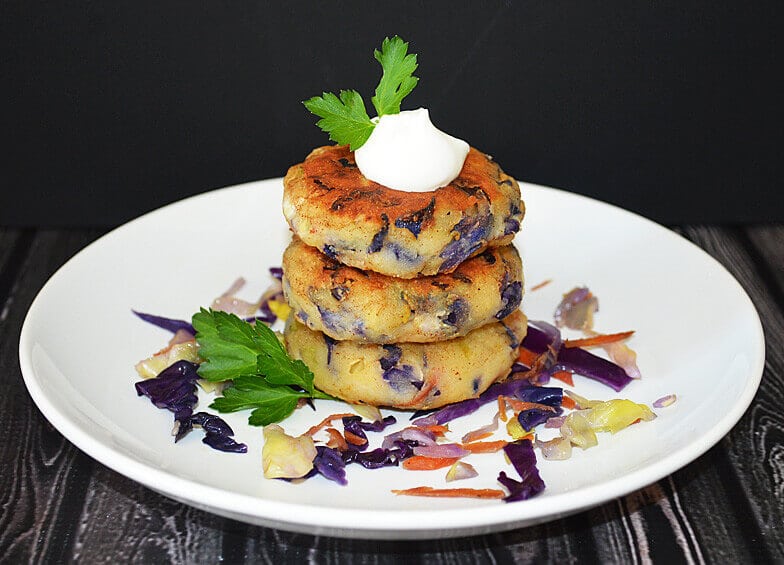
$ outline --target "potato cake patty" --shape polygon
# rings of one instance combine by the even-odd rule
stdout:
[[[290,168],[284,180],[283,212],[294,233],[307,244],[316,247],[330,257],[348,265],[396,277],[409,278],[452,271],[463,261],[489,247],[509,244],[519,229],[524,211],[517,182],[503,172],[491,158],[471,147],[459,176],[448,185],[431,192],[404,192],[391,189],[366,179],[356,166],[353,153],[345,146],[326,146],[315,149],[302,163]]]
[[[475,328],[504,318],[520,306],[523,284],[522,262],[514,246],[493,247],[462,263],[453,272],[412,279],[402,279],[343,265],[295,237],[283,255],[283,287],[284,293],[298,320],[312,329],[324,332],[334,339],[380,343],[441,341],[464,335]]]
[[[290,316],[284,333],[286,346],[290,357],[304,361],[314,374],[314,384],[318,389],[351,403],[359,403],[405,409],[431,409],[477,396],[486,390],[491,384],[507,375],[517,355],[519,345],[527,330],[527,318],[518,310],[503,320],[482,326],[462,337],[436,343],[365,344],[353,341],[337,341],[321,332],[311,330]]]

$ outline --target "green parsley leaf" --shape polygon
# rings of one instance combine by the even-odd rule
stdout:
[[[314,97],[303,102],[306,108],[312,113],[322,118],[317,123],[318,127],[329,134],[330,139],[340,144],[349,144],[351,151],[355,150],[364,144],[372,132],[374,125],[367,113],[364,102],[360,94],[353,90],[340,90],[340,99],[335,94],[324,92],[321,97]]]
[[[248,421],[253,425],[264,425],[282,420],[292,413],[300,398],[333,399],[328,395],[315,389],[313,382],[314,376],[304,362],[290,358],[275,332],[261,322],[251,324],[240,319],[236,315],[202,308],[192,319],[200,349],[199,354],[204,361],[197,370],[201,377],[216,382],[232,380],[232,385],[225,389],[222,396],[215,399],[211,407],[222,413],[254,408]]]
[[[362,146],[370,136],[376,124],[368,116],[362,96],[356,90],[341,90],[339,96],[327,92],[302,102],[308,110],[321,118],[316,124],[329,135],[330,139],[340,144],[348,144],[353,152]],[[412,74],[418,66],[416,54],[407,54],[408,44],[399,37],[383,39],[381,50],[374,50],[374,56],[382,67],[382,76],[371,100],[378,116],[400,113],[401,100],[412,91],[419,79]]]
[[[252,375],[257,372],[258,358],[260,351],[253,339],[252,327],[235,316],[226,313],[202,309],[192,317],[192,323],[197,332],[196,337],[200,347],[199,354],[204,360],[197,371],[203,379],[215,382],[229,380],[242,375]]]
[[[379,117],[386,114],[396,114],[400,112],[400,106],[403,98],[409,94],[417,84],[419,79],[412,74],[417,68],[417,56],[413,54],[407,54],[408,43],[403,41],[398,35],[391,39],[385,38],[382,43],[381,51],[374,49],[374,56],[381,65],[383,70],[382,77],[371,100]]]
[[[249,418],[249,424],[254,425],[265,425],[283,420],[294,411],[300,398],[309,397],[306,392],[298,392],[287,386],[278,386],[270,385],[262,376],[243,376],[235,379],[233,385],[224,390],[222,396],[215,399],[210,407],[222,413],[231,412],[248,409],[254,409]]]

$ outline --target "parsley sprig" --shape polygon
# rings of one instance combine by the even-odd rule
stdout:
[[[370,136],[376,124],[368,116],[362,96],[356,90],[341,90],[338,97],[332,93],[325,92],[320,96],[313,97],[303,103],[308,110],[321,118],[316,124],[329,135],[330,139],[340,144],[348,144],[352,151],[362,146]],[[408,43],[397,36],[383,39],[381,50],[374,50],[374,56],[382,67],[382,76],[371,101],[379,117],[384,115],[399,113],[402,100],[413,90],[419,79],[412,75],[418,66],[416,54],[407,54]]]
[[[283,420],[293,412],[300,398],[332,398],[314,388],[312,371],[300,360],[292,360],[274,332],[261,322],[251,324],[240,319],[235,314],[203,309],[192,317],[192,323],[197,332],[196,339],[200,346],[199,355],[204,361],[198,369],[199,376],[212,382],[232,381],[231,385],[223,391],[223,396],[216,398],[211,407],[222,413],[253,409],[249,417],[250,425],[265,425]]]

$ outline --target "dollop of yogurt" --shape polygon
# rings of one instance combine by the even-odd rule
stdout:
[[[431,121],[428,109],[421,108],[396,114],[384,115],[377,119],[375,127],[368,140],[355,151],[355,161],[362,174],[368,179],[393,189],[414,192],[428,192],[449,184],[460,173],[469,150],[468,143],[445,133],[435,127]]]

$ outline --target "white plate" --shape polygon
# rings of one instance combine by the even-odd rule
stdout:
[[[277,179],[218,190],[164,207],[114,230],[76,255],[51,278],[31,305],[19,341],[21,368],[30,394],[47,419],[75,445],[105,465],[165,495],[212,512],[256,524],[318,534],[376,538],[422,538],[477,534],[534,524],[588,508],[650,484],[694,460],[726,434],[746,410],[758,386],[764,363],[764,340],[758,315],[742,288],[715,260],[677,235],[641,217],[600,202],[553,189],[522,185],[528,212],[516,243],[523,256],[528,287],[548,278],[553,283],[526,296],[523,307],[531,319],[549,319],[562,293],[577,285],[588,285],[599,298],[598,331],[637,330],[630,344],[638,351],[643,379],[628,386],[621,396],[649,404],[665,394],[677,393],[678,402],[658,411],[657,420],[634,426],[615,435],[601,434],[599,448],[576,452],[569,462],[539,462],[548,489],[536,499],[510,504],[494,501],[397,497],[389,489],[424,485],[444,486],[444,471],[408,472],[395,468],[370,471],[349,465],[347,488],[318,477],[298,485],[262,478],[260,429],[248,426],[243,412],[226,418],[250,449],[247,455],[218,453],[201,444],[198,430],[175,446],[170,435],[172,416],[135,395],[133,364],[165,344],[168,334],[131,316],[130,308],[185,319],[243,275],[250,280],[249,295],[268,285],[267,268],[278,264],[290,234],[280,211],[281,181]],[[509,468],[499,453],[471,456],[481,475],[459,486],[495,489],[498,470]],[[346,409],[333,402],[321,402],[317,413],[302,409],[284,424],[289,433],[300,433],[326,414]],[[456,435],[488,423],[495,409],[490,407],[451,425]],[[578,376],[575,390],[587,397],[611,398],[614,392]],[[403,424],[408,414],[397,414]]]

